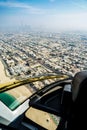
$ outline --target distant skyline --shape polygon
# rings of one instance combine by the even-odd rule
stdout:
[[[59,30],[86,30],[87,32],[87,1],[85,0],[0,0],[0,28],[8,28],[6,27],[12,28],[20,26],[20,27],[27,26],[35,28],[37,28],[45,30],[51,30],[55,31]]]

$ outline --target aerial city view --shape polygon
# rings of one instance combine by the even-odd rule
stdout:
[[[3,83],[6,85],[11,82],[11,83],[15,84],[15,81],[19,81],[25,79],[33,78],[37,77],[55,75],[62,75],[60,74],[68,75],[73,77],[76,73],[87,69],[87,16],[87,11],[86,7],[87,5],[87,1],[83,0],[76,0],[70,1],[66,0],[66,2],[63,0],[59,1],[55,0],[29,0],[31,1],[25,0],[12,0],[14,1],[8,0],[1,0],[0,3],[0,80],[1,88]],[[0,94],[0,102],[3,101],[8,108],[13,111],[19,106],[23,103],[31,96],[39,90],[52,83],[53,83],[59,80],[56,78],[52,79],[48,79],[40,81],[34,82],[29,83],[7,91]],[[53,130],[57,128],[60,118],[56,115],[45,112],[41,110],[41,111],[32,107],[25,113],[26,117],[32,119],[38,124],[39,124],[46,129]],[[6,94],[11,98],[15,97],[15,102],[10,104],[8,100]],[[1,119],[0,123],[4,124]],[[36,116],[34,117],[32,114],[32,113]],[[39,113],[39,117],[38,116],[37,112]],[[35,117],[37,117],[38,119],[36,120]],[[10,123],[6,123],[7,125]]]
[[[15,77],[19,77],[23,78],[26,77],[30,77],[42,75],[47,75],[52,73],[57,74],[63,73],[64,74],[74,75],[77,72],[81,70],[86,70],[87,68],[86,64],[87,62],[87,34],[77,33],[61,33],[37,32],[39,33],[35,32],[23,33],[24,32],[20,33],[4,33],[6,34],[0,33],[0,58],[5,67],[8,76]]]

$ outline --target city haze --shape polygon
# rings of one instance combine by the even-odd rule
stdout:
[[[0,29],[5,29],[5,30],[9,28],[9,29],[25,27],[33,28],[37,28],[43,30],[59,31],[62,30],[87,30],[87,7],[87,1],[85,0],[64,0],[27,0],[1,0],[0,3]]]

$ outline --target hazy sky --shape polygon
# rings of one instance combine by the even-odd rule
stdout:
[[[70,30],[68,29],[77,30],[87,30],[87,0],[0,0],[0,27],[4,27],[11,26],[9,27],[22,26],[29,25],[32,27],[36,27],[45,29],[58,30]]]

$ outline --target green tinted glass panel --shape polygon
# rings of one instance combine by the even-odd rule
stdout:
[[[1,93],[0,95],[0,99],[6,106],[12,110],[16,109],[20,104],[16,99],[16,98],[9,94],[5,93]]]

